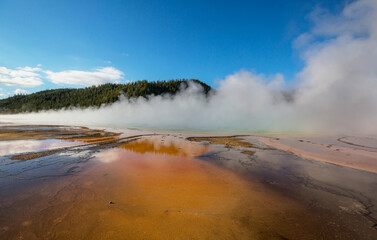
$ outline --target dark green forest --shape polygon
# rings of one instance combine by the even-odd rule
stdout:
[[[103,104],[109,104],[118,100],[121,95],[123,95],[128,98],[141,97],[147,98],[151,95],[156,95],[169,94],[173,95],[177,93],[182,89],[187,88],[190,80],[202,86],[205,94],[207,94],[211,89],[211,87],[201,81],[194,79],[176,79],[178,80],[160,81],[156,81],[150,82],[146,80],[133,82],[126,84],[114,84],[110,83],[97,86],[75,89],[76,88],[71,88],[48,90],[38,92],[26,95],[17,95],[4,99],[0,100],[0,113],[7,113],[34,112],[38,111],[74,107],[86,108],[92,106],[100,106]]]

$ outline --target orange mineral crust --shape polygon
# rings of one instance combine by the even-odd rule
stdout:
[[[375,239],[376,209],[376,195],[374,189],[377,183],[377,176],[372,171],[362,171],[355,169],[356,164],[347,166],[303,158],[296,149],[331,157],[343,154],[347,161],[358,161],[353,156],[374,156],[375,138],[347,137],[327,138],[323,137],[283,135],[269,136],[250,135],[226,136],[185,136],[180,133],[162,133],[131,131],[124,133],[115,133],[111,131],[51,126],[27,126],[7,127],[2,130],[8,134],[6,139],[0,141],[0,239],[165,239],[371,239]],[[289,150],[281,147],[277,143],[289,146]]]
[[[289,235],[311,236],[306,226],[304,231],[291,229],[287,226],[293,224],[279,224],[276,217],[285,213],[286,209],[293,209],[292,213],[300,212],[302,206],[296,202],[267,190],[260,184],[248,182],[230,171],[207,162],[196,159],[193,155],[204,153],[207,148],[196,143],[164,137],[146,138],[96,153],[90,167],[74,176],[63,178],[58,181],[48,181],[34,185],[27,190],[1,199],[1,213],[8,218],[0,220],[3,234],[11,239],[21,236],[28,239],[52,238],[61,239],[182,239],[190,238],[199,239],[246,239],[267,235],[276,236],[278,228]],[[16,206],[30,206],[21,210]]]

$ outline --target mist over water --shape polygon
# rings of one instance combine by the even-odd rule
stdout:
[[[270,76],[242,70],[226,77],[219,82],[219,86],[206,97],[202,93],[200,86],[193,83],[175,96],[153,96],[146,100],[141,98],[128,100],[124,98],[114,104],[97,108],[61,110],[37,113],[2,116],[2,119],[23,121],[28,123],[136,127],[214,131],[286,131],[340,133],[377,133],[377,0],[360,0],[347,5],[339,15],[333,15],[322,9],[317,9],[309,15],[315,25],[310,31],[299,36],[294,42],[294,46],[301,55],[305,64],[304,68],[298,73],[290,86],[281,74]]]

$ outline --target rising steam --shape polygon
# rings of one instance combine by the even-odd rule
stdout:
[[[291,131],[353,133],[377,133],[377,0],[359,0],[346,6],[340,15],[334,16],[319,8],[310,15],[314,23],[313,29],[309,32],[302,34],[294,43],[302,55],[306,67],[295,76],[295,87],[288,89],[283,76],[279,74],[269,77],[241,70],[219,82],[219,87],[207,97],[203,95],[199,85],[192,84],[175,96],[154,96],[147,100],[140,98],[129,101],[124,98],[112,105],[95,108],[66,110],[11,116],[6,117],[37,123],[133,127],[140,127],[172,129],[231,131]]]

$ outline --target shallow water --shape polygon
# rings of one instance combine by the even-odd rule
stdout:
[[[364,193],[372,191],[376,178],[374,174],[366,175],[354,169],[343,170],[338,167],[316,162],[306,161],[282,151],[255,149],[256,153],[252,156],[241,154],[242,149],[225,148],[219,145],[208,147],[173,136],[161,135],[140,137],[115,147],[95,147],[87,145],[76,147],[51,155],[26,161],[14,161],[5,156],[0,157],[0,239],[355,239],[363,236],[367,239],[372,239],[368,228],[370,224],[358,211],[363,211],[365,206],[358,206],[360,195],[350,190],[357,188]],[[375,200],[368,195],[362,203]],[[347,218],[351,223],[345,225]],[[366,185],[361,189],[360,184]]]
[[[0,156],[4,156],[4,155],[24,153],[29,152],[33,152],[49,150],[66,147],[76,146],[82,144],[82,142],[80,141],[75,141],[55,139],[46,139],[42,140],[20,140],[4,141],[0,141]]]
[[[246,181],[232,172],[194,157],[207,151],[207,147],[180,139],[166,136],[146,138],[113,148],[99,151],[91,155],[90,161],[85,161],[79,157],[75,157],[75,153],[55,155],[28,162],[30,166],[35,166],[27,171],[20,171],[3,177],[2,181],[12,179],[2,186],[0,206],[0,230],[5,239],[43,239],[181,239],[185,238],[206,239],[248,239],[262,235],[281,236],[263,225],[267,221],[272,226],[277,225],[274,214],[283,214],[286,208],[300,208],[299,204],[265,189],[260,185]],[[57,166],[68,162],[65,174],[51,177],[50,173],[56,173]],[[23,162],[23,170],[27,162]]]

